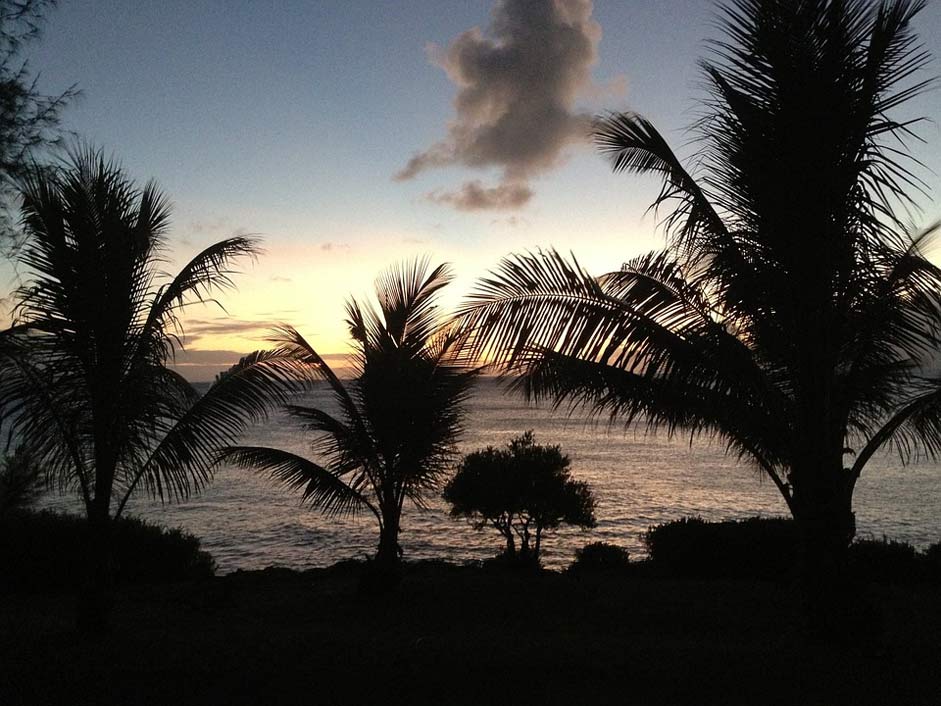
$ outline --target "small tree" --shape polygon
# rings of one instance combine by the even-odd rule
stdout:
[[[506,541],[506,556],[539,562],[543,534],[564,524],[590,528],[596,525],[594,513],[596,501],[587,483],[573,480],[569,474],[570,458],[562,453],[559,446],[535,445],[532,430],[510,441],[506,449],[497,449],[491,446],[465,456],[456,474],[445,487],[443,497],[451,506],[451,516],[469,518],[477,531],[489,526],[498,530]]]
[[[392,585],[399,572],[402,554],[399,544],[403,506],[408,501],[421,509],[428,493],[436,490],[458,456],[454,444],[463,429],[464,410],[477,370],[461,364],[455,333],[443,327],[438,304],[439,291],[453,279],[448,264],[429,269],[429,261],[424,259],[390,269],[375,282],[379,309],[352,300],[347,304],[348,323],[355,348],[349,362],[357,377],[345,384],[296,329],[284,328],[278,332],[279,351],[295,360],[300,368],[326,381],[339,413],[320,407],[289,406],[286,411],[311,433],[314,461],[277,448],[232,446],[221,457],[237,466],[266,473],[293,489],[302,490],[305,500],[328,515],[352,515],[364,509],[374,514],[380,531],[375,566],[383,585]],[[284,381],[271,380],[273,391],[284,387]]]

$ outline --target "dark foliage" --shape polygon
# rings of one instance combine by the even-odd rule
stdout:
[[[933,580],[941,582],[941,541],[929,546],[925,552],[925,558],[928,574]]]
[[[857,539],[851,546],[849,552],[849,564],[851,572],[856,578],[884,583],[908,583],[928,579],[928,562],[926,556],[919,554],[915,548],[909,544],[884,537],[880,540],[868,539]]]
[[[628,549],[620,546],[604,542],[593,542],[582,546],[576,552],[574,561],[568,570],[576,573],[605,573],[624,572],[631,568]]]
[[[84,558],[88,548],[88,523],[83,517],[47,512],[24,512],[20,511],[0,519],[0,586],[3,590],[56,591],[74,591],[84,575]],[[198,538],[177,529],[166,529],[136,518],[126,517],[113,522],[111,528],[113,575],[116,584],[158,583],[208,578],[214,574],[215,567],[212,557],[201,549]]]
[[[0,460],[0,518],[12,511],[26,509],[32,506],[42,491],[44,486],[41,468],[35,462],[33,455],[23,447],[19,446]]]
[[[747,578],[782,579],[790,577],[797,562],[799,535],[793,521],[783,518],[752,518],[737,521],[707,522],[701,518],[689,517],[652,527],[643,536],[650,560],[659,571],[666,575],[687,578]]]
[[[0,0],[0,246],[9,245],[14,226],[9,213],[15,197],[15,179],[23,175],[30,163],[44,149],[58,144],[61,134],[59,127],[61,110],[78,94],[74,86],[56,95],[45,95],[38,90],[36,78],[24,54],[28,45],[39,38],[46,16],[57,5],[56,0]]]
[[[655,575],[681,578],[790,580],[794,578],[801,551],[799,528],[791,518],[751,518],[736,521],[708,522],[700,518],[688,517],[649,528],[644,537],[651,572]],[[922,554],[909,544],[884,538],[880,540],[858,539],[848,548],[849,575],[854,581],[899,584],[936,580],[941,577],[937,569],[939,545],[932,545]]]
[[[506,542],[505,559],[513,561],[517,560],[538,562],[543,534],[564,524],[589,528],[595,525],[595,501],[588,484],[571,479],[569,470],[570,460],[557,446],[536,445],[531,431],[511,441],[504,450],[491,447],[466,455],[455,475],[444,488],[443,497],[451,506],[451,516],[468,518],[477,530],[490,526],[500,532]]]

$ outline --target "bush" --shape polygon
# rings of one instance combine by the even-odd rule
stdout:
[[[925,559],[917,553],[914,547],[906,543],[890,540],[884,536],[881,540],[858,539],[850,546],[849,553],[850,569],[855,577],[866,580],[888,583],[911,582],[925,579]]]
[[[575,559],[570,567],[570,571],[577,572],[596,572],[600,573],[624,571],[630,567],[629,554],[627,548],[604,542],[594,542],[585,545],[576,551]]]
[[[88,525],[86,518],[47,511],[37,512],[23,512],[12,513],[0,521],[0,588],[12,590],[62,590],[75,588],[85,574]],[[115,582],[119,584],[158,583],[212,577],[216,568],[212,557],[200,549],[199,539],[176,529],[169,530],[135,518],[121,518],[112,524],[112,554]]]
[[[697,517],[688,517],[649,528],[644,538],[650,560],[660,574],[685,578],[744,578],[781,579],[790,576],[798,562],[798,534],[793,520],[785,518],[752,518],[736,521],[709,522]]]
[[[723,578],[786,579],[794,576],[800,565],[800,546],[798,530],[793,520],[788,518],[755,518],[737,521],[707,522],[699,518],[685,518],[650,528],[645,536],[651,566],[658,575],[685,578]],[[910,545],[885,538],[881,540],[858,539],[848,548],[848,561],[850,574],[857,580],[896,583],[941,579],[941,543],[930,546],[923,555]]]
[[[941,581],[941,541],[929,546],[926,550],[924,555],[928,576],[936,581]]]

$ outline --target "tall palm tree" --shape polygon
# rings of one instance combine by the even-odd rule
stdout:
[[[162,501],[185,498],[209,481],[219,448],[234,442],[245,425],[261,417],[269,406],[285,403],[297,366],[277,352],[248,357],[200,397],[191,384],[169,366],[183,333],[179,316],[190,304],[211,301],[218,292],[231,288],[234,261],[258,253],[256,240],[238,236],[208,246],[172,278],[162,273],[169,217],[168,202],[152,182],[139,189],[117,165],[90,148],[73,151],[69,162],[57,170],[35,169],[21,182],[24,245],[17,257],[26,279],[15,293],[14,326],[0,334],[0,413],[53,483],[79,492],[91,527],[87,613],[80,618],[103,625],[107,620],[110,527],[135,491],[143,490]]]
[[[340,412],[337,416],[321,408],[290,406],[286,409],[303,428],[315,434],[311,446],[316,461],[274,448],[235,446],[224,453],[223,460],[269,474],[292,488],[302,489],[304,499],[328,515],[351,515],[364,510],[374,515],[380,532],[376,563],[383,572],[397,568],[400,558],[399,538],[402,509],[407,500],[421,507],[456,460],[454,443],[462,429],[463,409],[477,371],[454,363],[457,334],[440,327],[437,294],[452,279],[447,264],[429,271],[427,260],[388,270],[375,284],[379,310],[352,300],[347,304],[348,326],[356,349],[350,360],[356,379],[345,384],[304,338],[292,328],[283,328],[275,340],[283,351],[288,351],[326,383]]]
[[[702,65],[708,90],[703,117],[694,125],[698,149],[694,169],[687,170],[649,120],[632,113],[610,115],[597,121],[594,135],[598,147],[612,159],[614,170],[658,176],[664,185],[654,207],[666,207],[667,249],[626,262],[620,270],[595,279],[576,262],[551,251],[509,257],[478,287],[461,312],[472,352],[493,358],[518,377],[517,386],[534,397],[582,406],[620,420],[645,419],[649,425],[717,435],[768,474],[804,533],[808,575],[830,575],[856,531],[851,499],[859,476],[877,449],[893,442],[906,460],[919,451],[936,456],[941,449],[941,387],[928,371],[941,343],[941,271],[923,255],[934,227],[912,236],[902,222],[923,185],[905,148],[917,121],[892,118],[897,108],[928,86],[918,75],[928,61],[910,26],[924,4],[918,0],[734,0],[721,8],[725,39],[716,42],[713,60]]]

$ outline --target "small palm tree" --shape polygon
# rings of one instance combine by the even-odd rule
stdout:
[[[16,257],[27,277],[15,294],[14,326],[0,334],[0,411],[53,484],[80,493],[91,528],[87,612],[82,617],[92,627],[104,627],[107,621],[110,524],[121,515],[133,493],[142,489],[161,501],[186,498],[210,480],[218,449],[235,441],[245,425],[261,417],[270,405],[284,403],[297,366],[276,352],[247,358],[201,397],[186,380],[169,367],[183,332],[178,318],[188,305],[212,300],[216,293],[232,287],[233,262],[259,252],[255,239],[234,237],[208,246],[171,279],[161,273],[169,216],[167,200],[152,183],[139,189],[118,166],[90,148],[72,152],[70,161],[57,170],[35,169],[21,182],[24,245]]]
[[[351,300],[347,305],[349,329],[356,349],[351,359],[356,379],[344,384],[324,360],[295,329],[283,328],[275,341],[328,385],[341,412],[337,416],[319,408],[288,406],[287,411],[313,436],[314,461],[275,448],[235,446],[222,458],[237,465],[263,472],[302,492],[305,500],[329,515],[349,515],[365,510],[374,516],[380,529],[376,563],[383,572],[397,568],[400,558],[399,536],[403,506],[407,500],[421,507],[456,460],[454,443],[462,429],[463,409],[476,371],[454,363],[457,335],[438,326],[437,293],[452,279],[447,265],[442,265],[428,272],[428,261],[417,261],[408,266],[391,269],[376,282],[379,311]]]
[[[612,115],[597,122],[595,140],[617,170],[654,175],[664,182],[655,206],[667,206],[668,249],[637,258],[601,278],[592,277],[576,262],[551,251],[510,257],[480,285],[462,312],[472,350],[496,358],[530,396],[581,405],[620,420],[644,419],[649,425],[721,436],[738,453],[752,460],[774,483],[804,533],[808,576],[832,574],[856,530],[851,498],[859,476],[876,450],[893,441],[906,460],[917,450],[936,456],[941,449],[941,381],[931,378],[930,363],[941,345],[941,271],[923,255],[933,228],[912,237],[904,226],[898,209],[909,206],[920,185],[904,149],[914,123],[892,118],[893,111],[928,85],[916,76],[927,60],[910,25],[925,3],[917,1],[735,0],[723,7],[726,40],[717,43],[717,60],[704,66],[709,95],[697,132],[701,149],[696,170],[688,171],[647,119],[632,113]]]

